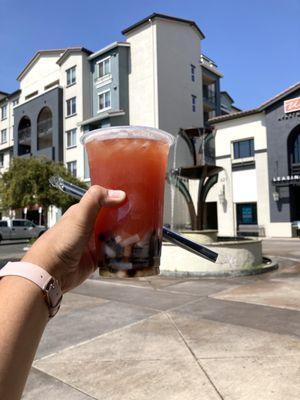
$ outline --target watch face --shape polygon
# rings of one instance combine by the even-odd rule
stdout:
[[[58,311],[59,310],[63,295],[61,290],[57,281],[56,281],[52,278],[47,287],[45,290],[46,296],[46,300],[49,307],[50,318],[51,317],[53,317]]]

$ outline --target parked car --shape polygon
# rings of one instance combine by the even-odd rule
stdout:
[[[9,219],[7,220],[0,220],[0,240],[27,239],[36,238],[42,235],[46,230],[46,226],[36,225],[33,222],[26,219]]]

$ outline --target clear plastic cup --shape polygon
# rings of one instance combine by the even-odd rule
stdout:
[[[92,184],[97,184],[110,189],[120,189],[126,191],[126,200],[120,205],[113,208],[102,208],[97,218],[95,226],[95,238],[97,253],[99,260],[100,275],[105,276],[128,277],[154,275],[159,274],[162,234],[164,192],[165,178],[169,149],[174,142],[174,136],[157,129],[137,126],[120,126],[95,130],[83,135],[82,140],[88,155],[91,179]]]

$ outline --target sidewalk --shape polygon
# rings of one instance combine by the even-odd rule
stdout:
[[[241,400],[298,400],[300,395],[300,265],[286,260],[278,270],[264,275],[237,278],[188,280],[157,277],[146,279],[120,281],[91,279],[66,296],[60,313],[50,322],[38,352],[23,398],[50,400],[64,399],[81,400],[95,399],[112,400],[208,400],[212,399]]]

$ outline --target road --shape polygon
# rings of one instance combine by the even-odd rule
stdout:
[[[274,256],[280,258],[286,258],[292,261],[300,261],[300,238],[287,239],[281,238],[283,239],[263,239],[263,254],[270,257]]]
[[[288,258],[298,260],[300,261],[300,239],[263,239],[263,254],[267,256],[272,256]],[[28,245],[28,241],[24,240],[18,241],[2,241],[0,244],[0,259],[15,258],[21,257],[24,253],[23,248]]]
[[[28,246],[28,241],[26,240],[19,240],[17,241],[2,241],[0,244],[0,267],[1,265],[1,260],[13,259],[17,259],[22,257],[22,256],[25,252],[23,249]]]

